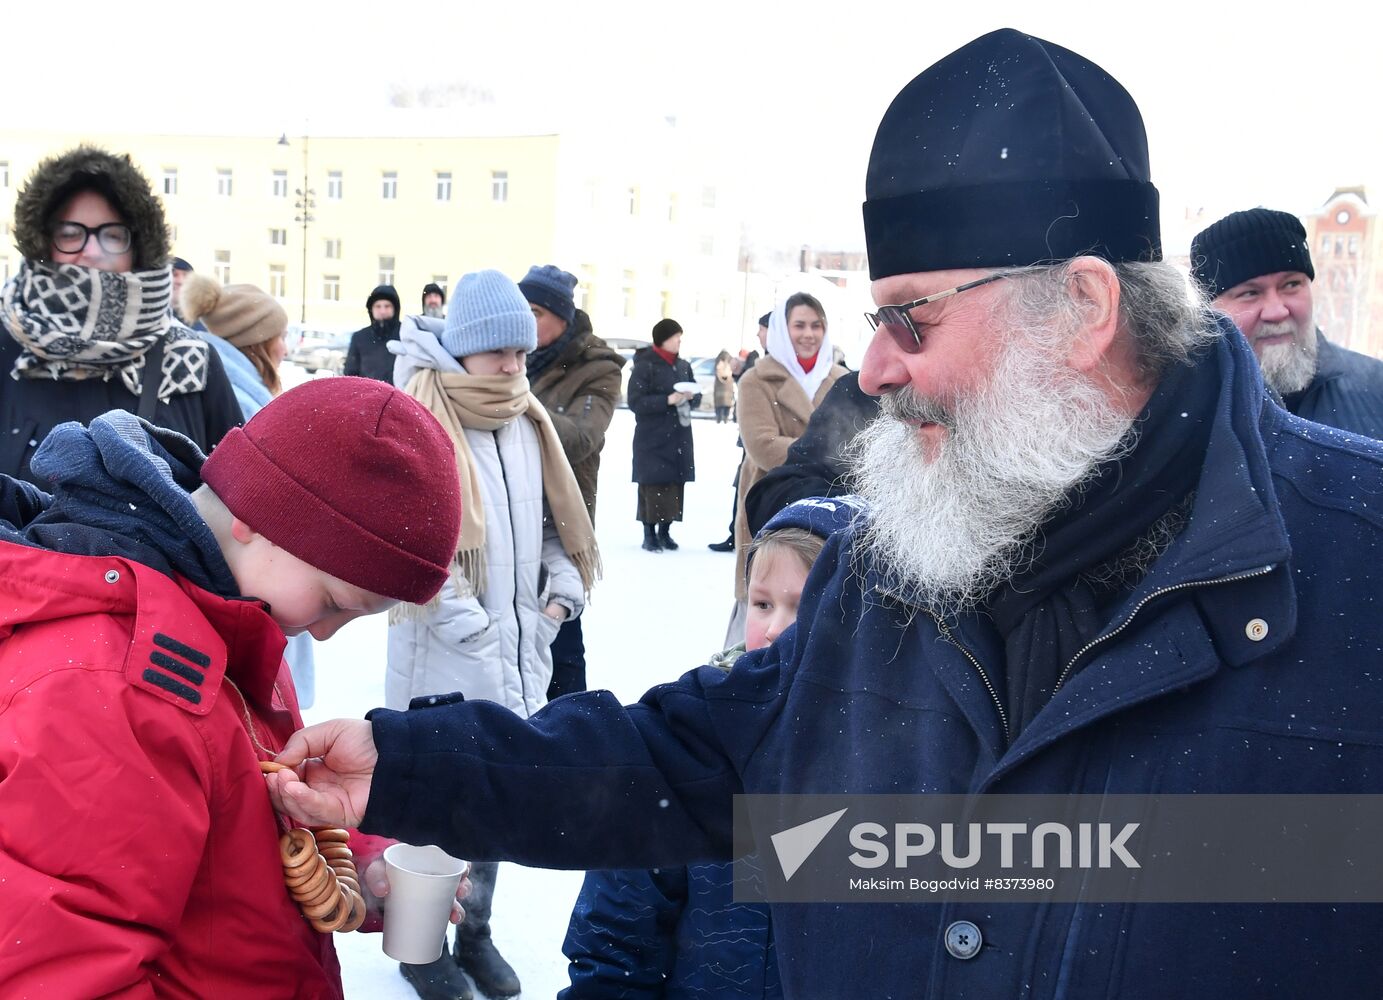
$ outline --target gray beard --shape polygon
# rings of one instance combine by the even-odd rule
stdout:
[[[432,318],[444,318],[444,308],[441,306],[426,306],[423,311],[424,316]]]
[[[1105,462],[1126,453],[1134,445],[1133,418],[1119,411],[1100,388],[1018,334],[1012,335],[986,388],[950,407],[917,396],[909,387],[883,397],[881,415],[858,436],[851,449],[852,474],[869,512],[856,552],[881,574],[882,585],[894,596],[942,616],[976,606],[997,587],[1030,564],[1037,530]],[[916,421],[937,422],[950,430],[934,462],[926,460]]]
[[[1317,367],[1317,343],[1313,326],[1308,328],[1310,333],[1303,344],[1296,339],[1296,327],[1289,320],[1275,324],[1264,324],[1256,331],[1258,336],[1292,333],[1292,342],[1265,348],[1259,360],[1260,368],[1265,382],[1282,396],[1304,390],[1314,378]]]

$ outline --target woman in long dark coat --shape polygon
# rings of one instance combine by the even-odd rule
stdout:
[[[674,550],[678,547],[669,532],[671,522],[682,520],[685,483],[695,480],[691,411],[700,404],[700,393],[675,391],[675,384],[695,382],[690,364],[678,356],[683,329],[672,319],[663,319],[652,327],[653,346],[635,353],[627,394],[628,404],[636,419],[633,447],[633,481],[639,484],[637,518],[644,525],[643,549],[650,551]]]

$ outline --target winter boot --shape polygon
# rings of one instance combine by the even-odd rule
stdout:
[[[458,928],[455,955],[455,963],[472,978],[477,989],[493,1000],[516,997],[521,991],[520,982],[514,970],[495,948],[487,925],[477,930],[468,931],[464,925]]]
[[[724,542],[708,543],[707,547],[712,551],[719,552],[733,552],[735,549],[735,542],[733,534],[730,534]]]
[[[403,977],[414,989],[421,1000],[473,1000],[474,994],[470,983],[445,942],[442,954],[435,962],[421,965],[400,964],[400,971]]]
[[[658,540],[662,548],[666,550],[674,551],[679,548],[678,544],[672,539],[669,532],[670,526],[670,522],[661,522],[658,527]]]
[[[644,539],[641,547],[646,551],[657,552],[662,550],[663,546],[656,532],[655,524],[644,522]]]

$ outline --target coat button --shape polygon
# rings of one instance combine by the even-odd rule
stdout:
[[[951,924],[945,931],[945,948],[952,957],[963,960],[971,959],[977,954],[982,944],[982,936],[977,925],[969,921],[961,920]]]
[[[118,570],[110,569],[104,575],[104,580],[109,584],[116,584],[120,579],[120,574]]]
[[[1262,618],[1254,618],[1247,623],[1245,627],[1245,633],[1250,640],[1256,642],[1261,641],[1267,637],[1269,631],[1268,624]]]

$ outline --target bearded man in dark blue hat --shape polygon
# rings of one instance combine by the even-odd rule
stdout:
[[[881,122],[869,164],[864,211],[876,310],[859,386],[881,398],[881,417],[859,438],[854,466],[868,513],[827,545],[806,584],[796,626],[726,675],[704,667],[624,708],[600,691],[559,700],[527,722],[485,704],[451,704],[314,727],[297,736],[281,760],[311,767],[270,777],[282,805],[309,822],[342,822],[465,855],[560,867],[646,866],[733,856],[731,797],[740,793],[1026,793],[1097,798],[1154,793],[1373,793],[1383,772],[1383,624],[1372,585],[1383,544],[1383,512],[1371,499],[1383,481],[1383,446],[1295,418],[1269,396],[1248,343],[1189,294],[1182,275],[1161,260],[1157,202],[1139,109],[1118,82],[1078,53],[1006,29],[977,39],[923,72],[898,95]],[[1355,996],[1376,993],[1383,967],[1379,907],[1299,904],[937,901],[922,894],[908,901],[774,903],[771,917],[787,997],[1026,997]]]

